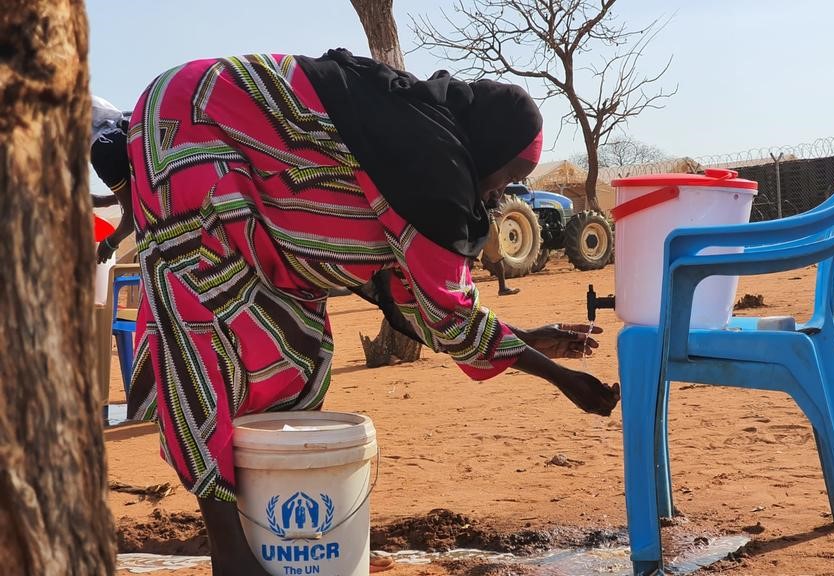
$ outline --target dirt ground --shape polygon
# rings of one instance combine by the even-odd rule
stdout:
[[[609,419],[584,414],[548,384],[513,369],[487,382],[471,382],[447,357],[426,350],[418,363],[365,370],[358,333],[376,335],[382,315],[360,300],[347,295],[331,299],[330,310],[336,347],[332,386],[324,409],[368,413],[376,426],[381,453],[379,479],[371,501],[374,547],[513,544],[531,549],[553,543],[584,544],[621,539],[625,525],[620,410]],[[807,422],[790,399],[780,394],[680,384],[673,385],[670,414],[671,454],[675,504],[683,515],[672,530],[680,534],[748,534],[753,540],[738,557],[711,567],[708,572],[729,576],[778,575],[834,575],[834,530],[812,432]],[[155,428],[148,424],[131,424],[105,430],[110,482],[138,488],[170,483],[156,490],[156,498],[131,493],[123,486],[111,492],[110,502],[120,533],[120,550],[194,555],[207,553],[194,499],[178,485],[176,476],[159,457]],[[509,323],[520,326],[584,321],[586,285],[593,283],[598,294],[614,292],[614,266],[598,272],[576,272],[563,260],[552,260],[544,272],[510,282],[521,294],[498,298],[496,282],[477,271],[482,302]],[[762,294],[766,308],[744,311],[748,314],[809,316],[813,297],[814,269],[742,280],[737,295]],[[621,325],[611,311],[600,311],[597,322],[605,331],[594,357],[564,362],[575,369],[584,366],[607,382],[617,381],[616,335]],[[387,573],[393,576],[436,576],[504,573],[466,562],[417,566],[399,565]],[[110,400],[125,401],[114,355]],[[180,576],[209,576],[208,565],[171,573]],[[416,543],[403,535],[430,531],[431,535]]]

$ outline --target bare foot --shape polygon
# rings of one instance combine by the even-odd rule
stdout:
[[[498,295],[501,296],[513,295],[518,293],[520,292],[520,288],[504,288],[506,289],[499,290]]]

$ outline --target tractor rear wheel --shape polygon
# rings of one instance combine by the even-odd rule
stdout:
[[[578,269],[582,271],[602,269],[610,262],[613,249],[613,233],[607,220],[597,212],[587,210],[576,214],[568,221],[565,230],[565,251],[569,261]]]

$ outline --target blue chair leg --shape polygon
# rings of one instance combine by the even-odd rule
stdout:
[[[117,350],[119,358],[125,394],[127,396],[129,392],[130,381],[133,361],[133,333],[128,331],[115,331]]]
[[[660,525],[658,516],[657,449],[655,442],[658,424],[657,413],[660,390],[659,373],[659,349],[656,330],[638,327],[626,327],[620,334],[618,341],[618,350],[622,396],[626,504],[632,563],[635,576],[646,576],[662,573],[662,559]]]
[[[788,390],[811,423],[823,474],[831,511],[834,515],[834,405],[829,400],[822,374],[817,373],[818,378],[794,378],[800,387],[795,390]]]
[[[660,402],[658,409],[658,425],[656,438],[657,456],[658,512],[661,518],[672,518],[674,514],[668,444],[668,410],[670,390],[670,382],[665,380],[659,396]]]
[[[834,435],[833,437],[830,424],[827,426],[829,430],[820,429],[813,427],[818,452],[821,463],[831,511],[834,515]]]

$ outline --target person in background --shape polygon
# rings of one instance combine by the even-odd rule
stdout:
[[[499,203],[498,199],[493,198],[486,206],[489,217],[489,233],[481,257],[491,264],[497,278],[499,286],[498,296],[515,295],[520,292],[520,288],[509,288],[506,283],[506,275],[504,263],[504,254],[500,240],[500,229],[497,221],[500,216]],[[535,140],[518,156],[537,164],[541,154],[543,139],[543,135],[540,131]]]
[[[520,288],[509,288],[506,283],[506,275],[504,263],[504,254],[501,247],[500,236],[500,230],[497,221],[498,214],[496,209],[490,208],[488,212],[489,221],[489,233],[481,256],[482,260],[488,261],[492,266],[498,281],[498,296],[514,295],[520,292]]]
[[[438,352],[448,354],[468,377],[482,381],[499,375],[511,366],[540,378],[587,412],[608,416],[619,401],[619,386],[557,364],[550,358],[583,356],[598,346],[586,326],[521,329],[500,321],[480,300],[467,264],[481,252],[490,228],[485,204],[495,204],[509,183],[526,177],[537,164],[542,118],[535,103],[521,87],[487,80],[466,83],[442,71],[425,80],[342,50],[332,50],[320,58],[272,54],[199,60],[162,72],[141,97],[131,117],[129,153],[143,293],[137,325],[137,351],[128,403],[129,418],[158,421],[164,458],[175,469],[183,485],[196,496],[210,540],[213,576],[264,576],[268,574],[249,549],[238,513],[232,438],[235,417],[273,411],[320,410],[331,381],[333,340],[326,307],[329,289],[369,287],[365,296],[396,315],[401,328]]]
[[[93,195],[92,199],[94,208],[100,208],[118,204],[122,211],[122,217],[114,232],[100,242],[97,249],[97,263],[104,263],[114,254],[121,242],[133,232],[133,213],[130,182],[130,166],[127,153],[127,117],[117,108],[105,99],[93,95],[92,118],[91,149],[90,161],[97,175],[114,194],[103,196]]]

